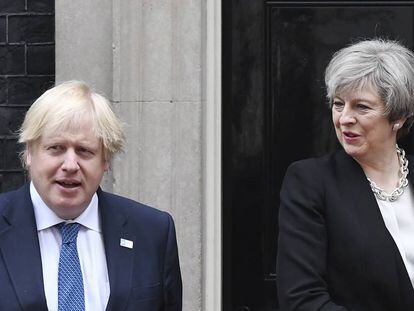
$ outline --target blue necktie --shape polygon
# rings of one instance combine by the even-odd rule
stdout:
[[[79,260],[76,241],[80,226],[78,223],[62,224],[64,223],[58,225],[62,236],[62,244],[59,261],[58,282],[58,311],[84,311],[85,309],[84,290],[82,273]]]

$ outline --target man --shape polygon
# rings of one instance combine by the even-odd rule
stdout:
[[[106,99],[90,90],[83,82],[69,81],[54,87],[43,94],[30,108],[21,127],[19,140],[25,147],[21,157],[28,170],[31,181],[20,189],[0,195],[0,309],[9,311],[76,310],[98,311],[103,310],[178,311],[182,309],[182,288],[174,224],[170,215],[125,198],[104,192],[99,187],[104,173],[109,167],[112,156],[121,150],[124,141],[121,123],[113,113]]]

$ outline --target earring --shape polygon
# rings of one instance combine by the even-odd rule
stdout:
[[[392,131],[398,131],[400,127],[400,125],[401,124],[397,123],[395,124],[394,124],[392,129],[394,130]]]

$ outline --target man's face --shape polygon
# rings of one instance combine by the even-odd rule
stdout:
[[[101,140],[95,136],[88,122],[85,121],[79,128],[71,129],[56,133],[50,133],[45,130],[46,134],[41,136],[39,140],[29,146],[27,159],[30,175],[36,189],[45,203],[60,217],[64,219],[72,219],[78,217],[86,208],[90,202],[93,195],[96,191],[102,179],[104,172],[109,168],[109,163],[104,159],[103,148]]]

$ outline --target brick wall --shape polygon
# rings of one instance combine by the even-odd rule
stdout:
[[[15,133],[21,123],[25,113],[35,99],[47,89],[53,85],[55,78],[54,0],[0,0],[0,192],[16,188],[25,182],[25,175],[18,158],[19,147],[17,146]]]

